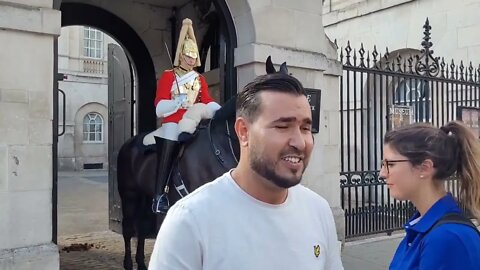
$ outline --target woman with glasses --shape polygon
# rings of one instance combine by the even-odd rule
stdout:
[[[398,247],[390,266],[392,270],[403,269],[426,269],[430,270],[443,269],[480,269],[480,233],[465,215],[472,216],[478,220],[480,216],[480,142],[468,128],[459,122],[451,122],[441,128],[437,128],[427,124],[414,124],[386,133],[384,141],[384,157],[379,177],[384,178],[390,191],[391,196],[399,200],[410,200],[418,210],[405,226],[406,236]],[[466,207],[468,213],[463,213],[456,200],[445,188],[445,180],[452,176],[457,178],[460,186],[459,203]]]

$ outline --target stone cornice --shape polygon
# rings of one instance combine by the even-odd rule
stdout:
[[[0,1],[0,29],[36,33],[46,35],[60,36],[61,27],[61,15],[60,11],[49,8],[28,6],[4,1]]]
[[[323,17],[323,21],[324,27],[328,27],[345,21],[377,12],[408,3],[417,0],[391,0],[387,1],[383,0],[370,0],[353,4],[342,9],[337,10],[333,10],[329,12],[324,12]]]
[[[272,46],[271,45],[251,43],[237,48],[235,50],[235,66],[237,67],[252,63],[264,63],[268,56],[271,56],[274,64],[280,64],[286,61],[288,67],[295,67],[299,68],[323,71],[326,75],[336,75],[340,76],[342,73],[342,66],[340,62],[335,59],[330,59],[325,55],[321,53],[297,50],[290,48]]]

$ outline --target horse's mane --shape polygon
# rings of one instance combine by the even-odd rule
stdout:
[[[236,101],[237,95],[235,95],[225,102],[225,103],[221,108],[217,110],[214,116],[214,121],[222,121],[234,119],[236,114]]]

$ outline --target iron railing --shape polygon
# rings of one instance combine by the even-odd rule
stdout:
[[[456,120],[460,108],[467,107],[480,108],[480,67],[474,68],[471,62],[466,68],[462,61],[458,66],[453,60],[448,64],[442,59],[433,56],[432,44],[430,36],[431,27],[427,18],[424,28],[424,35],[421,51],[407,53],[403,52],[389,53],[387,48],[383,55],[374,47],[372,52],[366,52],[362,45],[359,50],[352,49],[349,42],[346,47],[340,49],[340,59],[343,65],[343,75],[340,81],[341,163],[340,181],[341,191],[341,203],[345,213],[346,238],[385,232],[390,233],[402,227],[416,210],[410,202],[399,201],[391,197],[384,181],[379,178],[380,163],[383,158],[383,137],[386,131],[408,122],[430,122],[436,126],[441,126],[452,120]],[[454,178],[445,183],[449,191],[458,197],[459,185]],[[466,124],[478,129],[478,119]]]

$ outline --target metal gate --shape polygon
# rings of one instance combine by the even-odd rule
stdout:
[[[109,183],[108,187],[109,201],[109,229],[120,234],[122,217],[120,196],[118,192],[117,177],[117,164],[118,152],[125,141],[132,137],[132,75],[129,61],[122,48],[115,44],[108,44],[108,95],[109,113],[108,142],[109,164]]]
[[[340,82],[341,159],[340,185],[341,189],[341,203],[345,213],[346,238],[384,232],[390,233],[402,228],[414,211],[413,205],[409,202],[396,200],[391,197],[384,181],[379,178],[380,163],[383,158],[383,137],[386,131],[409,122],[430,122],[437,126],[442,126],[449,121],[463,118],[464,122],[478,132],[478,113],[480,93],[480,67],[474,68],[471,62],[467,67],[462,63],[448,62],[433,55],[430,33],[431,27],[427,19],[424,27],[424,34],[421,51],[415,52],[399,52],[394,54],[388,53],[388,47],[382,56],[374,46],[372,53],[366,52],[362,45],[359,50],[352,49],[350,43],[340,51],[340,59],[343,65],[343,75]],[[458,186],[455,178],[446,182],[447,187],[454,195],[458,195]]]

